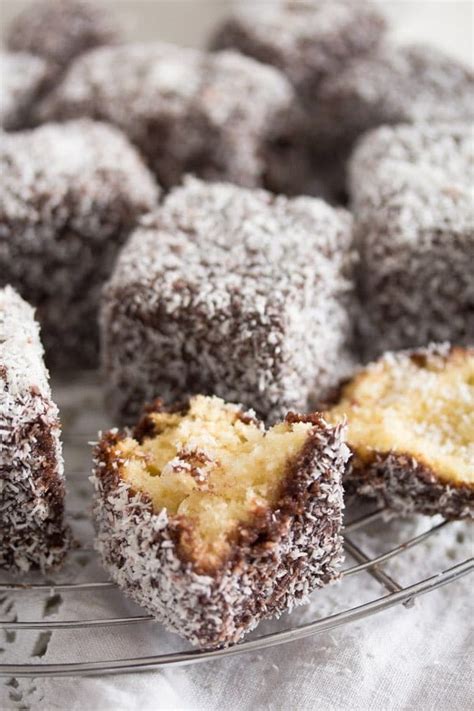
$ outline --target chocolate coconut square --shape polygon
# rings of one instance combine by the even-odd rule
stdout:
[[[43,350],[33,310],[11,287],[0,289],[0,567],[22,572],[38,568],[43,571],[62,562],[69,544],[69,533],[63,521],[64,493],[63,460],[60,439],[60,427],[57,407],[51,398],[48,374],[43,361]]]
[[[474,160],[474,142],[471,124],[446,124],[382,127],[364,137],[354,155],[351,164],[351,192],[355,217],[355,230],[360,252],[358,282],[363,308],[359,329],[366,357],[376,356],[387,350],[427,345],[431,341],[450,341],[457,344],[472,343],[474,339],[474,282],[472,278],[472,258],[474,251],[474,215],[472,207],[472,180]]]
[[[0,52],[0,127],[5,130],[15,130],[25,127],[31,122],[33,107],[41,92],[49,76],[49,69],[47,63],[40,58],[24,52]]]
[[[311,130],[315,151],[315,160],[320,163],[334,154],[339,154],[340,176],[341,186],[345,180],[345,164],[357,138],[370,129],[384,124],[413,123],[423,121],[445,121],[468,120],[474,118],[474,74],[468,66],[439,50],[427,45],[411,45],[399,47],[387,44],[369,56],[359,58],[345,67],[342,71],[327,78],[320,86],[316,111],[313,116]]]
[[[305,411],[311,392],[322,393],[337,380],[352,337],[352,277],[353,257],[350,215],[343,210],[336,210],[320,200],[302,197],[290,199],[263,191],[252,191],[229,184],[202,182],[189,177],[183,186],[172,191],[158,210],[141,222],[122,252],[113,275],[104,290],[101,318],[103,365],[109,402],[116,417],[127,421],[134,418],[144,403],[159,396],[171,402],[194,393],[215,394],[255,409],[260,415],[274,421],[292,408]]]
[[[157,197],[157,189],[153,179],[134,149],[120,132],[106,125],[84,120],[61,125],[52,124],[29,131],[0,135],[0,285],[11,284],[37,308],[49,364],[64,367],[87,367],[96,364],[98,344],[97,312],[100,291],[111,270],[120,245],[125,241],[140,214],[154,207]]]
[[[347,200],[343,178],[345,158],[341,158],[340,146],[328,145],[325,138],[318,135],[314,127],[320,111],[319,90],[324,81],[338,75],[360,58],[371,54],[377,50],[385,33],[385,21],[376,6],[370,2],[347,0],[289,1],[278,0],[237,7],[219,26],[210,41],[211,49],[235,49],[264,63],[272,65],[288,78],[296,93],[293,112],[285,122],[285,128],[272,141],[266,157],[266,171],[264,187],[276,193],[316,195],[336,204]]]
[[[155,402],[135,429],[105,433],[97,447],[93,480],[96,488],[95,516],[97,523],[96,546],[105,568],[123,591],[173,631],[201,647],[225,646],[237,642],[262,619],[274,616],[305,602],[310,592],[338,579],[342,554],[341,528],[343,503],[341,478],[349,452],[343,441],[343,428],[329,426],[317,415],[305,417],[293,414],[267,431],[252,413],[214,397],[194,396],[184,408],[167,409]]]
[[[111,13],[103,8],[100,3],[86,0],[37,0],[24,8],[14,19],[6,33],[6,43],[8,48],[13,51],[27,52],[41,57],[48,62],[52,70],[57,74],[64,70],[78,55],[97,46],[115,43],[120,38],[120,30]]]
[[[260,186],[264,182],[266,145],[285,129],[286,116],[293,111],[294,97],[293,90],[283,75],[276,70],[233,52],[222,52],[214,55],[161,43],[100,48],[85,54],[74,63],[62,82],[46,100],[39,113],[43,120],[59,120],[88,116],[110,122],[122,129],[139,149],[163,186],[168,187],[178,184],[185,173],[192,173],[206,180],[226,180],[249,187]]]
[[[210,42],[212,49],[234,48],[261,61],[275,66],[287,76],[295,87],[301,99],[314,109],[320,84],[327,76],[334,76],[358,57],[370,54],[379,44],[385,32],[385,20],[375,5],[365,0],[278,0],[274,2],[265,2],[237,7],[219,26]]]

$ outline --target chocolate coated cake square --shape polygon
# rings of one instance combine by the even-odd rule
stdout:
[[[350,215],[343,210],[335,210],[321,200],[303,197],[292,199],[221,183],[205,183],[191,178],[168,195],[161,208],[143,220],[123,250],[112,277],[105,288],[101,316],[103,359],[109,401],[115,414],[122,420],[132,420],[144,403],[159,396],[171,402],[194,393],[214,394],[255,409],[261,416],[274,420],[292,408],[305,410],[311,390],[321,393],[337,379],[351,338],[352,274],[353,259]]]
[[[58,410],[51,398],[48,373],[43,363],[43,350],[33,310],[11,287],[0,289],[0,567],[23,572],[37,568],[45,570],[62,562],[69,543],[69,533],[63,522],[64,496],[63,463]]]
[[[41,120],[61,120],[87,116],[107,121],[121,128],[138,148],[162,185],[167,188],[176,185],[187,172],[208,180],[225,180],[249,187],[262,186],[265,174],[267,145],[284,129],[287,116],[293,112],[294,94],[291,86],[281,72],[234,52],[211,54],[157,42],[100,48],[84,55],[76,61],[57,88],[45,101],[39,112]]]
[[[31,111],[49,76],[49,69],[47,63],[40,58],[24,52],[0,52],[0,127],[5,130],[16,130],[24,127],[31,121]]]
[[[64,70],[78,55],[94,47],[114,43],[119,40],[120,30],[109,10],[105,10],[100,3],[87,0],[37,0],[24,8],[14,19],[6,33],[6,45],[11,50],[31,53],[46,60],[56,74]]]
[[[111,271],[118,248],[125,240],[140,214],[154,207],[158,195],[154,180],[127,139],[115,128],[87,120],[65,124],[51,124],[28,131],[0,135],[0,286],[10,284],[37,308],[49,364],[65,367],[88,367],[96,364],[98,343],[97,312],[100,289]]]
[[[371,358],[386,351],[428,345],[431,341],[467,344],[474,342],[474,284],[472,267],[474,252],[474,217],[472,195],[474,168],[474,137],[470,123],[440,123],[380,128],[366,135],[357,148],[351,162],[350,175],[351,194],[355,218],[355,234],[360,252],[358,283],[363,309],[360,331],[366,357]]]
[[[345,185],[345,166],[356,141],[363,133],[378,126],[420,122],[468,120],[474,118],[474,73],[468,66],[438,49],[427,45],[417,45],[397,46],[386,44],[370,56],[361,57],[351,63],[340,72],[327,78],[320,86],[317,105],[312,118],[311,130],[316,162],[320,163],[335,154],[339,154],[340,175],[339,180],[341,185]]]
[[[301,99],[313,107],[321,83],[326,77],[336,75],[356,58],[371,53],[379,44],[385,32],[385,20],[375,5],[365,0],[278,0],[274,2],[265,2],[254,4],[243,4],[232,12],[217,29],[210,43],[213,49],[234,48],[265,63],[275,66],[285,74],[296,88]]]

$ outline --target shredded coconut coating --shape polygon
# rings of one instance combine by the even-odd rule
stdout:
[[[24,52],[0,52],[0,127],[5,130],[17,130],[26,126],[31,119],[31,110],[43,87],[49,75],[49,69],[47,63],[40,58]]]
[[[292,115],[286,120],[282,140],[276,142],[267,156],[265,187],[273,192],[291,195],[303,194],[321,197],[335,204],[345,202],[344,167],[347,156],[341,157],[340,146],[327,146],[327,140],[320,138],[314,129],[320,111],[319,90],[325,80],[336,77],[360,58],[375,53],[385,35],[386,24],[377,7],[370,2],[349,0],[304,0],[290,1],[278,0],[274,2],[240,4],[217,30],[210,43],[213,49],[234,48],[280,70],[291,82],[297,94]]]
[[[102,48],[86,54],[75,63],[57,89],[48,97],[39,113],[42,120],[73,118],[88,116],[111,122],[122,129],[140,150],[162,185],[169,187],[177,184],[185,173],[193,173],[207,180],[226,180],[250,187],[262,185],[265,169],[264,153],[266,145],[281,128],[294,100],[292,88],[283,76],[274,69],[232,52],[225,52],[214,55],[160,43]]]
[[[120,31],[109,11],[102,8],[100,3],[89,2],[85,0],[37,0],[17,15],[7,32],[6,41],[9,50],[27,52],[44,58],[59,70],[63,70],[72,60],[85,51],[101,45],[114,43],[119,39]]]
[[[44,570],[62,563],[69,544],[69,532],[63,523],[64,493],[63,464],[58,410],[51,398],[48,375],[44,365],[38,325],[35,321],[33,309],[9,287],[0,290],[0,567],[23,572],[36,568]]]
[[[100,291],[103,283],[110,273],[120,245],[124,242],[140,214],[155,206],[157,198],[157,189],[153,179],[128,141],[115,128],[85,120],[62,125],[51,124],[30,131],[0,135],[0,285],[13,284],[25,298],[37,307],[49,363],[68,367],[95,365],[97,358],[97,311]]]
[[[474,461],[472,462],[471,481],[443,480],[435,469],[418,456],[409,451],[404,453],[397,451],[374,451],[368,461],[363,461],[355,455],[349,460],[344,477],[344,487],[346,492],[377,499],[381,505],[385,505],[403,515],[422,514],[430,516],[440,514],[448,519],[474,518],[474,487],[472,483],[472,474],[474,470]],[[456,351],[461,351],[448,343],[432,344],[425,348],[409,351],[386,352],[381,360],[367,366],[367,372],[375,371],[386,364],[399,380],[400,388],[404,388],[407,377],[407,363],[413,360],[422,368],[432,361],[448,361],[452,358],[461,357]],[[439,406],[438,395],[433,384],[432,389],[432,407],[437,411]],[[466,403],[472,400],[472,396],[467,387],[461,394]],[[465,352],[465,357],[474,358],[474,348]],[[467,445],[468,450],[472,449],[472,443]],[[348,381],[340,388],[343,390]]]
[[[97,450],[93,477],[96,493],[95,514],[97,525],[96,547],[108,572],[126,594],[149,611],[158,620],[194,644],[203,647],[225,646],[237,642],[264,618],[275,616],[305,602],[312,591],[338,579],[338,569],[343,559],[341,530],[343,502],[341,478],[348,455],[341,428],[330,428],[319,417],[311,429],[301,453],[288,465],[287,484],[263,528],[244,531],[233,547],[231,554],[212,574],[197,573],[191,562],[183,558],[177,542],[180,531],[179,516],[169,516],[165,508],[156,513],[145,494],[136,493],[120,478],[121,461],[113,458],[114,446],[127,433],[112,432],[104,436]]]
[[[359,135],[370,129],[385,124],[411,123],[423,121],[450,121],[474,118],[474,75],[471,69],[438,49],[425,45],[394,46],[385,45],[376,54],[358,59],[346,67],[342,72],[327,79],[320,88],[318,104],[312,128],[315,138],[320,140],[324,146],[332,148],[343,145],[348,152]]]
[[[354,260],[350,215],[343,210],[335,210],[320,200],[302,197],[291,200],[262,191],[251,191],[228,184],[206,183],[190,178],[168,196],[161,208],[141,223],[122,252],[110,282],[105,286],[101,316],[103,360],[109,404],[120,420],[131,421],[145,403],[159,396],[169,402],[200,392],[243,403],[271,421],[280,418],[291,408],[305,411],[311,390],[322,392],[336,381],[351,338],[352,270]]]
[[[473,210],[474,140],[471,124],[445,124],[381,127],[365,137],[356,150],[350,166],[350,182],[355,221],[355,232],[360,252],[359,289],[365,313],[360,324],[361,340],[368,358],[375,357],[385,351],[426,345],[432,341],[450,341],[457,344],[468,344],[474,342],[474,281],[472,277],[472,260],[474,252],[474,215]]]
[[[279,68],[291,81],[305,100],[314,101],[321,81],[326,77],[338,74],[342,68],[359,56],[369,53],[378,45],[385,31],[385,21],[375,6],[371,2],[347,0],[290,1],[280,0],[275,2],[255,3],[238,7],[217,31],[210,44],[214,49],[234,48],[259,60]]]

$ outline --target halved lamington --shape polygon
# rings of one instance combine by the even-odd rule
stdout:
[[[158,394],[170,403],[197,393],[214,394],[252,408],[269,421],[279,420],[288,410],[307,411],[309,398],[314,394],[320,395],[340,381],[351,345],[353,296],[352,291],[353,252],[350,214],[343,210],[335,210],[320,200],[303,197],[292,199],[221,183],[206,183],[191,178],[170,193],[158,211],[143,219],[122,252],[114,272],[104,291],[101,318],[102,352],[108,400],[118,419],[131,422],[145,404]]]
[[[97,547],[105,567],[123,591],[171,629],[199,646],[217,646],[235,643],[262,619],[273,616],[304,602],[310,592],[337,579],[343,550],[340,533],[343,504],[341,478],[348,455],[341,426],[329,427],[319,415],[305,416],[289,414],[283,422],[266,431],[255,415],[215,397],[195,396],[184,409],[165,409],[156,401],[133,431],[112,431],[104,435],[96,450],[94,479],[96,490]]]
[[[343,386],[336,403],[323,415],[333,424],[348,420],[347,442],[353,453],[345,481],[347,486],[366,496],[377,497],[391,507],[404,513],[418,512],[429,515],[438,513],[448,518],[465,518],[474,516],[474,349],[440,345],[409,352],[390,353],[360,372]]]
[[[10,288],[0,289],[0,568],[14,569],[22,572],[37,568],[44,570],[62,563],[69,544],[69,533],[63,519],[64,501],[64,480],[58,409],[52,400],[47,371],[44,365],[38,325],[34,319],[33,309]]]

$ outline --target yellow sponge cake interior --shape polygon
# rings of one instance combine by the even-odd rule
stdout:
[[[154,412],[147,416],[152,426],[152,433],[138,441],[130,436],[117,444],[117,454],[123,462],[120,475],[135,490],[148,494],[156,512],[166,508],[169,516],[178,516],[188,534],[181,539],[188,556],[204,569],[211,569],[219,564],[229,551],[231,534],[241,524],[249,524],[255,516],[265,514],[277,501],[290,463],[300,452],[312,427],[308,422],[284,422],[266,431],[260,423],[244,415],[238,406],[228,404],[216,397],[196,396],[190,400],[189,409],[183,413]]]
[[[446,354],[437,350],[407,354],[390,354],[363,370],[344,387],[337,404],[324,414],[329,423],[335,424],[347,417],[348,425],[348,443],[357,459],[362,463],[371,461],[375,454],[392,452],[411,456],[431,470],[440,480],[453,486],[474,485],[474,349],[453,348]]]

